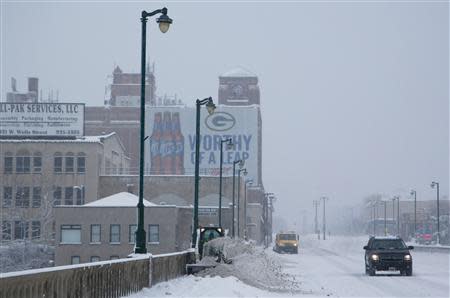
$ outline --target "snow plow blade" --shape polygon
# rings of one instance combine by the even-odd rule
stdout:
[[[216,264],[187,264],[186,267],[187,274],[194,274],[199,272],[205,269],[212,268],[216,267]]]

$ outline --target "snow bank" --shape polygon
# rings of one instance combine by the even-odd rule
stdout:
[[[161,297],[225,297],[229,298],[256,297],[286,297],[286,293],[279,293],[269,292],[249,286],[236,278],[231,276],[224,278],[218,276],[212,277],[201,277],[189,275],[166,282],[160,283],[150,288],[145,288],[140,292],[126,297],[129,298],[138,298]]]
[[[233,276],[237,278],[248,285],[256,287],[264,290],[280,292],[300,292],[300,282],[296,280],[294,276],[283,272],[281,262],[276,256],[267,254],[264,249],[253,244],[242,240],[236,240],[225,237],[223,238],[218,238],[209,242],[205,246],[205,251],[221,250],[225,258],[233,262],[230,264],[219,263],[215,268],[210,268],[200,272],[196,275],[201,277],[214,276],[226,277]],[[211,263],[211,258],[205,257],[201,263]]]

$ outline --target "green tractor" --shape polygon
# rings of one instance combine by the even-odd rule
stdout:
[[[214,256],[218,253],[209,251],[208,252],[204,252],[204,246],[207,242],[220,237],[224,237],[225,236],[224,229],[220,227],[200,227],[200,231],[198,247],[199,256],[200,260],[201,260],[204,255],[207,256]]]

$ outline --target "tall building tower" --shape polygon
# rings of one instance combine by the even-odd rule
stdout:
[[[237,67],[219,76],[219,82],[218,99],[219,105],[230,107],[240,108],[251,107],[256,108],[257,116],[257,122],[247,124],[243,131],[248,130],[257,130],[257,144],[258,152],[252,152],[258,156],[256,168],[252,169],[247,168],[247,169],[255,172],[261,187],[262,185],[262,123],[260,107],[260,92],[258,84],[258,77],[253,73],[241,67]]]
[[[140,95],[141,73],[124,73],[119,66],[116,66],[112,75],[112,83],[110,86],[110,95],[109,104],[112,106],[131,106],[138,107],[140,104]],[[155,77],[152,71],[148,65],[146,72],[145,101],[146,105],[155,105]]]
[[[252,146],[248,154],[249,158],[245,160],[245,167],[248,173],[247,178],[252,179],[252,187],[247,188],[247,201],[249,204],[247,210],[247,218],[243,219],[246,224],[245,228],[247,237],[261,243],[265,239],[271,234],[272,218],[273,205],[269,205],[268,198],[265,194],[262,178],[262,122],[260,104],[260,90],[258,84],[258,77],[253,73],[241,67],[237,67],[219,76],[218,102],[221,107],[218,110],[219,117],[217,121],[227,121],[233,117],[235,120],[234,124],[238,129],[238,135],[230,135],[238,145],[236,149],[239,153],[239,134],[251,136],[251,142],[255,142],[256,146]],[[244,119],[237,115],[246,115]]]
[[[218,96],[219,100],[219,104],[231,106],[245,106],[257,104],[258,106],[260,103],[260,93],[257,76],[244,68],[238,67],[219,76],[219,92]]]

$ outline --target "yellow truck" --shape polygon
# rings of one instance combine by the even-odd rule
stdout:
[[[295,232],[291,231],[286,231],[288,232],[280,232],[276,234],[275,246],[274,246],[273,250],[279,253],[286,252],[298,254],[299,236]]]

